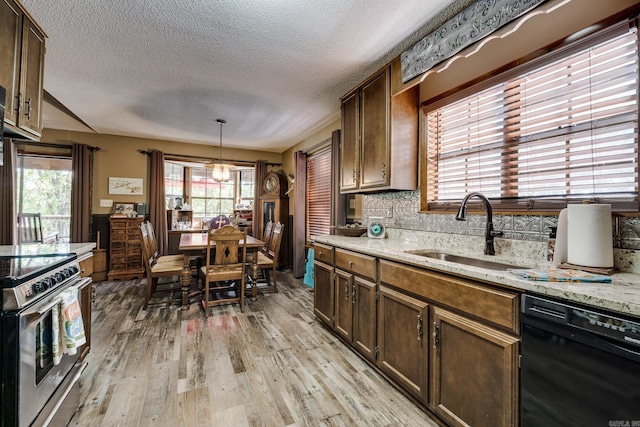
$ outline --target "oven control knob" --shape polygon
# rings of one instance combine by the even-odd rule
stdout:
[[[37,293],[41,292],[42,287],[42,283],[41,282],[37,282],[32,285],[32,292],[33,294],[37,294]]]
[[[58,279],[57,279],[56,275],[50,276],[52,277],[47,278],[48,287],[52,287],[56,285],[58,283]]]
[[[64,268],[66,269],[61,270],[59,273],[63,279],[67,279],[69,277],[69,273],[68,269]]]
[[[62,273],[61,272],[57,272],[55,275],[55,283],[59,283],[63,281],[64,279],[64,277]]]
[[[77,266],[73,265],[74,266],[70,266],[68,269],[70,273],[70,276],[72,276],[78,273],[79,272],[79,268]]]

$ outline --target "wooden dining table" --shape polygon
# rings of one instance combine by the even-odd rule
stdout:
[[[186,232],[180,235],[179,251],[183,253],[184,257],[184,266],[181,277],[182,293],[182,310],[188,310],[190,303],[191,274],[190,259],[191,255],[205,253],[208,245],[208,233],[194,233]],[[246,247],[247,253],[254,253],[264,246],[264,242],[252,236],[247,235]],[[253,256],[253,258],[250,274],[254,283],[259,273],[259,268],[257,264],[258,256]],[[257,288],[253,285],[252,299],[255,299],[257,295]],[[215,246],[215,241],[211,243]]]

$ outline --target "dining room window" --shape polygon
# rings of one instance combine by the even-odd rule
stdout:
[[[41,213],[42,234],[47,242],[68,242],[70,235],[71,208],[72,160],[70,156],[39,155],[28,153],[23,153],[19,151],[17,157],[17,213]]]
[[[164,166],[165,182],[165,187],[166,209],[174,209],[176,206],[176,199],[184,200],[185,168],[183,165],[171,162],[165,162]]]
[[[560,209],[570,200],[589,199],[596,202],[611,203],[616,210],[638,211],[638,38],[636,29],[625,22],[607,29],[458,93],[424,106],[422,160],[426,166],[426,188],[422,210],[446,209],[464,198],[468,192],[483,192],[497,209],[533,210]]]

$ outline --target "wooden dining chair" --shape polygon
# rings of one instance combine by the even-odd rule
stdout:
[[[20,213],[18,216],[18,235],[20,244],[31,243],[43,243],[43,237],[41,221],[41,213]]]
[[[153,225],[150,221],[146,221],[142,224],[146,226],[147,230],[150,247],[150,253],[156,258],[156,262],[177,261],[183,261],[183,255],[166,255],[160,256],[159,253],[157,240],[154,229]]]
[[[155,292],[161,293],[181,291],[181,276],[184,264],[183,257],[179,255],[179,259],[169,259],[161,260],[165,257],[159,257],[154,253],[153,244],[149,236],[147,226],[144,222],[140,224],[141,231],[140,236],[147,281],[147,287],[143,309],[147,310],[152,294]],[[165,277],[176,277],[172,282],[160,284],[158,282],[159,278]]]
[[[278,292],[277,283],[277,272],[279,253],[285,225],[278,222],[273,227],[266,253],[260,251],[257,253],[258,257],[258,265],[263,276],[255,283],[258,291],[269,291]]]
[[[210,306],[227,303],[239,302],[241,311],[244,311],[246,247],[247,238],[246,231],[241,231],[236,227],[229,225],[216,229],[209,230],[208,243],[206,253],[206,263],[201,269],[201,276],[204,283],[204,291],[202,303],[206,315]]]

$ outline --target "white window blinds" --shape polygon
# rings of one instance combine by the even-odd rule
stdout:
[[[426,106],[425,123],[428,209],[435,209],[460,200],[469,192],[479,191],[492,199],[492,203],[507,208],[546,209],[562,207],[570,199],[591,199],[614,204],[617,209],[637,210],[638,190],[638,59],[637,34],[626,26],[618,25],[580,45],[554,53],[540,61],[494,79],[480,91],[441,106]]]

